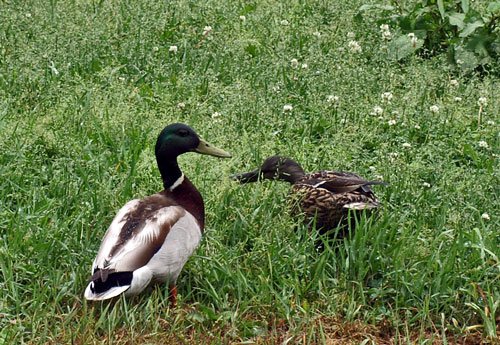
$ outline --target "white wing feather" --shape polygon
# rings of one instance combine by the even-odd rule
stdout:
[[[92,275],[96,267],[102,267],[104,263],[105,258],[103,253],[109,253],[112,247],[117,243],[122,227],[125,222],[124,216],[130,212],[134,209],[139,205],[140,201],[139,199],[135,199],[126,203],[118,212],[105,234],[101,243],[100,248],[92,266]]]
[[[171,206],[162,208],[157,211],[154,216],[147,220],[144,226],[139,233],[129,238],[126,243],[121,246],[121,248],[111,255],[111,251],[120,240],[120,233],[125,222],[124,216],[138,206],[138,199],[128,203],[120,210],[110,226],[104,238],[96,258],[93,269],[97,267],[101,268],[105,267],[119,271],[123,270],[127,265],[128,260],[134,257],[138,251],[145,250],[145,247],[150,245],[160,234],[165,223],[173,223],[184,211],[180,206]]]

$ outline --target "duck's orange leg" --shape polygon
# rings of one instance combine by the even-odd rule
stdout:
[[[170,305],[172,308],[176,307],[177,299],[177,288],[175,284],[175,283],[169,285],[169,297]]]

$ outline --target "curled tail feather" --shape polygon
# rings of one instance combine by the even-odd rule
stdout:
[[[103,300],[115,297],[129,289],[132,283],[133,276],[133,272],[114,272],[104,275],[100,274],[100,271],[96,271],[86,289],[84,295],[87,300]]]

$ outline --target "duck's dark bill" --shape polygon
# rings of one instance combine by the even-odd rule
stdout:
[[[197,148],[194,149],[194,151],[199,153],[204,154],[210,155],[223,158],[230,158],[231,154],[210,144],[204,140],[200,138],[200,142]]]
[[[248,173],[235,174],[231,176],[232,179],[239,182],[243,184],[244,183],[257,182],[259,179],[260,170],[253,170],[255,171],[247,172]]]

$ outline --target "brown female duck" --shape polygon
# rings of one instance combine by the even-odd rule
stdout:
[[[309,225],[313,225],[323,233],[347,225],[348,215],[354,213],[358,213],[364,210],[370,210],[378,208],[380,203],[369,186],[386,183],[379,181],[368,181],[353,173],[334,171],[322,171],[306,174],[300,165],[290,158],[279,156],[271,156],[264,161],[261,167],[250,172],[233,175],[232,178],[244,184],[257,181],[263,179],[280,180],[288,182],[292,185],[291,189],[292,205],[292,216],[302,214]],[[343,233],[339,232],[340,238]]]

